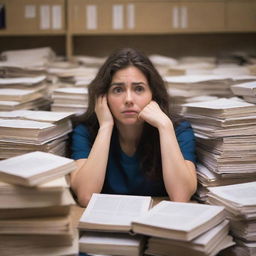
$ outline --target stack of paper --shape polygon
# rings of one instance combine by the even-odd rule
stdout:
[[[8,78],[0,78],[0,111],[6,111],[18,109],[38,109],[47,108],[50,102],[48,96],[47,85],[45,81],[46,77],[44,76],[37,76],[33,77]]]
[[[33,152],[21,156],[15,157],[0,161],[0,223],[1,227],[0,231],[1,243],[0,247],[2,255],[61,255],[76,254],[78,251],[78,240],[77,233],[72,225],[71,216],[72,205],[75,204],[64,176],[75,170],[76,166],[73,160],[43,152]],[[16,250],[20,250],[19,254]]]
[[[25,66],[27,67],[44,66],[55,59],[56,57],[55,53],[53,51],[50,47],[41,47],[43,48],[25,49],[19,50],[5,51],[1,53],[1,59],[4,59],[6,62],[6,66],[7,66],[11,63],[15,63],[17,67],[18,66],[24,67]]]
[[[213,228],[194,239],[189,242],[185,242],[181,241],[168,239],[152,237],[149,238],[147,249],[146,251],[147,255],[155,255],[168,256],[173,253],[173,255],[185,256],[188,255],[195,256],[212,255],[216,255],[222,250],[234,244],[231,236],[228,236],[229,228],[228,222],[229,221],[225,220]]]
[[[233,95],[230,89],[230,85],[232,81],[231,79],[225,76],[211,75],[186,75],[184,76],[165,76],[164,79],[166,81],[169,88],[168,91],[170,96],[178,98],[182,101],[185,98],[196,96],[205,96],[207,95],[227,97]]]
[[[88,104],[88,89],[86,88],[82,88],[69,87],[65,88],[59,88],[54,90],[52,96],[53,100],[53,104],[51,106],[51,110],[54,111],[69,111],[77,114],[81,114],[85,112],[87,108]]]
[[[98,68],[93,67],[89,67],[77,66],[79,67],[69,68],[48,68],[47,70],[49,74],[54,75],[59,79],[59,81],[63,83],[76,84],[76,82],[80,80],[84,80],[93,79],[97,73],[98,69]]]
[[[21,67],[9,66],[2,66],[3,63],[0,62],[0,78],[12,78],[31,77],[37,77],[42,75],[46,75],[46,71],[42,69],[34,68]]]
[[[254,82],[250,82],[238,84],[231,86],[231,89],[234,94],[238,96],[242,96],[244,100],[250,103],[256,103],[256,81],[252,81]]]
[[[35,186],[65,175],[76,169],[76,166],[73,160],[67,158],[44,152],[37,151],[33,152],[10,158],[0,161],[0,180],[13,184],[18,184],[26,186]]]
[[[33,151],[42,151],[49,152],[64,156],[66,155],[67,143],[67,134],[71,131],[72,127],[71,120],[72,114],[65,112],[33,111],[28,110],[15,110],[17,111],[4,112],[0,112],[0,128],[1,132],[0,139],[0,158],[3,159]]]
[[[89,56],[77,55],[73,57],[73,60],[86,67],[94,67],[98,68],[105,62],[106,58],[107,57],[101,57]]]
[[[210,204],[226,206],[225,207],[227,214],[231,221],[231,232],[234,236],[238,244],[238,247],[242,247],[245,251],[249,252],[245,255],[254,255],[256,250],[256,227],[255,223],[256,217],[256,182],[250,182],[248,183],[238,184],[232,185],[215,187],[209,188],[208,201]]]
[[[147,235],[151,237],[149,240],[146,254],[155,255],[216,255],[221,250],[234,244],[231,237],[228,234],[228,223],[225,219],[223,207],[189,203],[181,203],[162,201],[142,216],[136,219],[132,223],[132,230],[136,233]]]
[[[155,54],[151,54],[153,55],[149,55],[149,58],[156,68],[161,75],[167,75],[169,70],[170,69],[178,64],[178,60],[177,60],[173,58],[161,55]],[[183,74],[183,70],[181,74],[180,71],[177,71],[177,75]]]
[[[198,150],[198,157],[202,164],[206,166],[209,170],[218,174],[230,176],[228,178],[244,175],[254,176],[256,168],[256,151],[254,146],[256,141],[256,131],[255,127],[256,123],[256,118],[255,114],[256,106],[236,98],[227,99],[223,98],[214,101],[183,104],[186,106],[185,116],[191,123],[196,135],[198,143],[197,152]]]
[[[79,248],[81,252],[100,254],[102,254],[132,256],[141,255],[143,248],[144,240],[142,236],[132,236],[128,233],[131,231],[131,223],[133,219],[144,214],[151,206],[152,201],[151,197],[137,196],[119,195],[97,194],[93,194],[93,195],[79,222],[78,228],[83,231],[86,231],[79,240]]]
[[[210,170],[205,166],[198,162],[197,167],[197,173],[198,185],[197,190],[194,196],[193,197],[200,202],[206,203],[208,197],[207,195],[209,191],[207,187],[220,186],[234,184],[249,182],[255,180],[255,176],[254,174],[250,175],[238,175],[231,177],[224,175],[219,174]]]

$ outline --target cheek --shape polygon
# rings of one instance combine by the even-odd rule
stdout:
[[[115,110],[117,110],[119,105],[118,101],[119,100],[113,97],[109,96],[107,98],[109,108],[112,113],[115,113]]]
[[[147,98],[146,96],[143,100],[139,101],[141,102],[141,106],[144,107],[152,101],[152,95],[150,94],[151,95],[147,95]]]

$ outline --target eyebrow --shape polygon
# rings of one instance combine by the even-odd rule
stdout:
[[[125,83],[119,82],[114,82],[113,84],[112,82],[110,86],[125,86]],[[143,82],[132,82],[132,85],[136,85],[134,86],[139,85],[145,85],[145,83]]]

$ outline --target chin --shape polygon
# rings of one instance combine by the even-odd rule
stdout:
[[[124,125],[139,125],[144,123],[144,121],[140,120],[136,119],[138,118],[134,119],[130,118],[128,119],[123,120],[120,122]]]

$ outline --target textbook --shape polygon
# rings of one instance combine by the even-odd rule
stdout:
[[[43,144],[67,134],[72,131],[72,126],[71,122],[65,122],[58,124],[52,124],[48,122],[41,122],[29,120],[11,119],[0,119],[0,141],[15,142],[19,142],[35,144]]]
[[[130,234],[120,233],[93,232],[84,232],[80,238],[79,243],[79,251],[92,254],[100,254],[130,256],[137,256],[141,255],[143,247],[145,240],[143,236],[137,235],[131,236]]]
[[[0,248],[1,256],[11,256],[15,255],[24,256],[59,256],[78,255],[78,238],[79,240],[78,232],[76,232],[72,241],[70,245],[63,244],[63,240],[61,236],[49,235],[0,235],[0,241],[1,239]]]
[[[217,253],[223,249],[235,244],[233,241],[232,237],[228,235],[229,229],[228,221],[225,220],[219,224],[196,238],[190,241],[182,241],[152,237],[149,238],[147,247],[146,254],[153,255],[158,255],[167,256],[171,255],[188,256],[186,255],[193,256],[198,256],[217,255]]]
[[[158,237],[165,238],[180,240],[185,241],[189,241],[200,235],[208,230],[212,228],[221,222],[225,219],[224,207],[191,203],[184,203],[167,201],[163,201],[155,206],[142,216],[132,221],[132,229],[134,233],[141,234]]]
[[[69,215],[66,216],[56,217],[51,217],[37,218],[39,217],[27,218],[12,219],[6,220],[8,219],[1,220],[0,218],[0,234],[22,234],[26,235],[31,234],[36,234],[59,235],[65,235],[68,237],[72,238],[71,220]]]
[[[100,194],[94,193],[91,198],[88,205],[80,219],[78,226],[79,230],[105,231],[115,232],[129,232],[131,229],[131,221],[137,217],[141,216],[147,212],[151,206],[152,202],[152,198],[145,196],[116,195],[108,194]]]
[[[71,194],[69,185],[64,177],[62,177],[51,181],[35,187],[28,187],[16,185],[0,182],[0,219],[12,219],[44,217],[65,216],[69,214],[75,202]]]
[[[256,217],[256,181],[252,182],[237,184],[222,186],[208,188],[210,192],[208,194],[208,203],[212,204],[225,206],[225,210],[229,213],[231,218],[237,219],[238,218],[246,220],[254,220]]]
[[[0,118],[5,119],[19,119],[36,121],[54,123],[54,124],[62,122],[72,117],[72,113],[68,112],[58,112],[38,110],[13,110],[15,111],[1,112],[0,114]]]
[[[76,169],[76,165],[74,160],[64,157],[59,156],[44,152],[37,151],[29,153],[0,161],[0,180],[9,183],[14,184],[18,184],[26,186],[35,186],[68,174]]]

